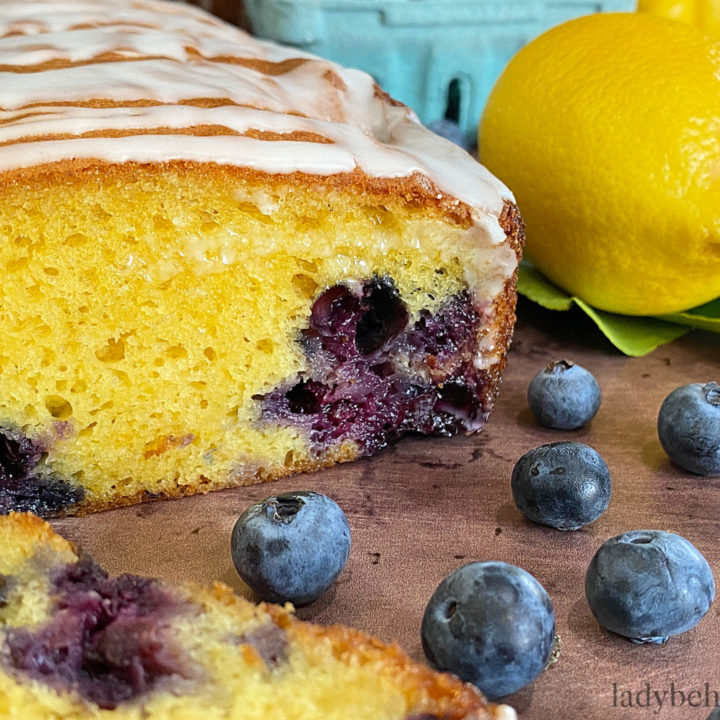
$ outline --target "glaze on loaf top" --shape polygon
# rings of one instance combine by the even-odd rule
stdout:
[[[427,192],[468,206],[475,221],[490,214],[496,222],[483,223],[496,244],[506,240],[496,221],[506,201],[514,200],[506,187],[458,147],[425,129],[410,109],[386,96],[367,74],[255,38],[192,6],[161,0],[138,0],[122,3],[111,0],[0,0],[0,172],[67,160],[91,159],[114,163],[188,161],[232,165],[275,174],[304,173],[327,176],[358,171],[375,178],[426,178]]]

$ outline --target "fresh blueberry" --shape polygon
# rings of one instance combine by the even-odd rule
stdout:
[[[596,520],[608,508],[611,492],[611,482],[609,470],[603,459],[593,448],[578,442],[556,442],[535,448],[524,454],[517,462],[512,472],[511,487],[515,504],[531,521],[563,530],[575,530]]]
[[[698,623],[708,610],[714,598],[715,586],[711,569],[702,554],[688,541],[677,534],[656,530],[635,530],[612,538],[604,543],[594,556],[586,573],[585,586],[587,600],[591,610],[600,624],[611,631],[637,642],[666,642],[669,636],[684,632]]]
[[[589,422],[597,413],[601,400],[600,388],[594,376],[584,368],[566,360],[552,362],[534,376],[529,385],[527,395],[530,408],[539,423],[544,426],[555,429],[570,430],[579,428]]]
[[[351,543],[348,522],[341,508],[331,498],[314,492],[298,491],[270,497],[250,507],[239,517],[232,531],[231,546],[232,559],[239,575],[261,599],[271,602],[291,602],[297,606],[309,605],[327,591],[341,573],[348,559]]]
[[[661,405],[658,417],[658,434],[661,445],[670,458],[681,467],[699,475],[713,475],[720,474],[720,385],[714,382],[704,384],[694,383],[679,387],[669,394]]]
[[[720,720],[720,707],[715,707],[707,718],[706,720]]]
[[[465,681],[473,683],[489,698],[499,698],[514,692],[532,682],[546,667],[553,648],[555,624],[553,607],[546,591],[532,575],[519,567],[501,562],[474,562],[457,569],[442,581],[432,596],[425,610],[421,628],[422,645],[429,663],[439,670],[453,673]]]

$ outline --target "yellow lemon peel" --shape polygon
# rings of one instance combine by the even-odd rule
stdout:
[[[525,46],[510,62],[492,91],[479,127],[480,160],[514,191],[526,224],[526,257],[556,284],[601,310],[632,315],[654,315],[687,309],[720,296],[720,45],[694,27],[646,13],[603,13],[579,18],[555,27]]]
[[[668,18],[694,25],[706,32],[720,34],[720,0],[639,0],[637,8],[639,12],[650,12]]]

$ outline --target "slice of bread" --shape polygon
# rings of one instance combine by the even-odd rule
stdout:
[[[138,720],[457,720],[514,720],[516,714],[507,706],[489,705],[475,688],[412,661],[401,649],[344,626],[322,627],[297,620],[289,607],[249,603],[218,582],[213,587],[178,586],[130,575],[110,577],[88,556],[79,554],[44,521],[33,515],[13,513],[0,518],[2,592],[0,596],[0,717],[33,720],[127,719]]]

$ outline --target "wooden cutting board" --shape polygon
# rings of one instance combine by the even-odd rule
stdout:
[[[352,624],[387,641],[397,640],[416,660],[423,660],[419,630],[424,607],[439,582],[456,567],[474,560],[501,560],[519,565],[533,574],[548,590],[555,608],[560,645],[560,658],[529,687],[506,699],[524,720],[627,720],[651,718],[705,720],[711,704],[720,698],[720,599],[697,627],[662,646],[634,645],[599,628],[584,599],[584,573],[593,554],[604,540],[629,529],[654,528],[674,531],[686,537],[704,553],[720,582],[720,480],[692,476],[670,463],[656,440],[656,417],[661,402],[673,388],[690,382],[720,380],[720,336],[696,332],[641,359],[619,355],[581,313],[550,313],[520,301],[518,325],[498,403],[484,431],[476,436],[447,440],[407,439],[374,458],[266,485],[110,511],[85,518],[53,521],[53,526],[94,555],[109,571],[155,575],[168,580],[223,581],[240,593],[251,596],[234,571],[229,552],[231,528],[245,507],[276,492],[307,488],[330,495],[346,510],[354,542],[347,568],[329,594],[297,615],[312,622]],[[509,480],[514,463],[524,452],[542,443],[570,439],[589,443],[603,455],[612,473],[613,493],[609,510],[590,527],[569,534],[529,523],[513,505]],[[548,362],[566,357],[594,372],[604,394],[601,409],[591,425],[579,431],[554,431],[538,427],[528,409],[525,394],[529,379]]]

